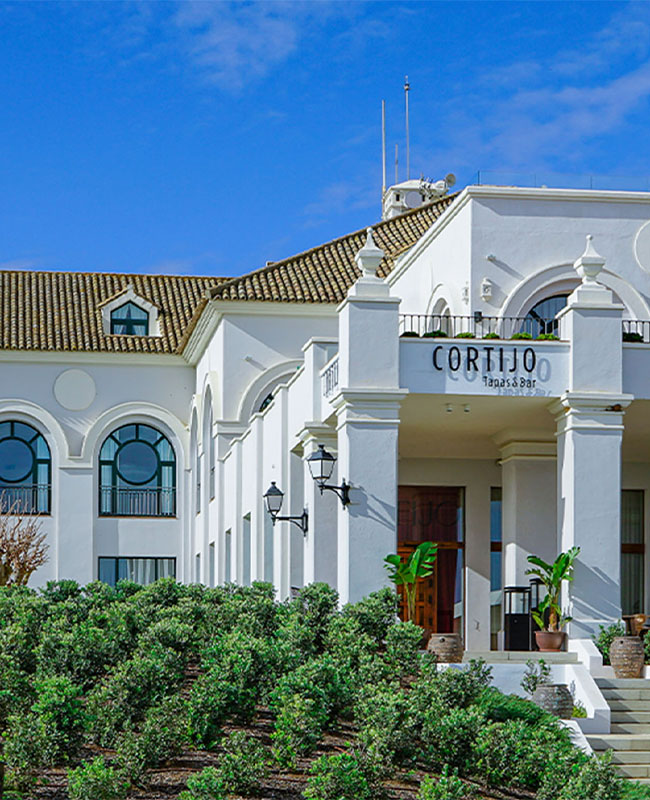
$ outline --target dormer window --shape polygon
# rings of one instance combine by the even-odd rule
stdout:
[[[110,316],[111,328],[111,334],[126,335],[135,335],[146,336],[149,332],[149,313],[144,309],[135,304],[134,302],[128,301],[112,311]]]

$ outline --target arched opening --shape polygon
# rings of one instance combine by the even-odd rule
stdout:
[[[525,332],[529,333],[535,338],[543,334],[557,334],[558,326],[558,322],[555,318],[558,313],[566,306],[569,295],[568,292],[554,294],[536,302],[525,315],[524,322],[522,328]]]
[[[99,514],[103,516],[131,516],[164,517],[176,516],[176,459],[172,445],[164,434],[149,425],[135,423],[125,425],[112,432],[102,444],[99,457],[100,480],[99,495]]]
[[[0,512],[26,515],[51,513],[51,455],[49,447],[43,435],[29,424],[12,420],[0,422]]]

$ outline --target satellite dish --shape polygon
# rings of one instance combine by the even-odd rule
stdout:
[[[451,187],[455,185],[456,181],[456,177],[453,173],[449,173],[445,178],[445,181],[449,187]]]
[[[413,209],[418,207],[422,205],[423,199],[421,193],[417,191],[412,190],[407,192],[405,196],[405,202],[408,208]]]

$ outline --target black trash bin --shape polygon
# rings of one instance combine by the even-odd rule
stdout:
[[[531,647],[531,618],[530,614],[531,604],[531,591],[530,586],[513,586],[504,588],[504,650],[509,651],[529,651]]]

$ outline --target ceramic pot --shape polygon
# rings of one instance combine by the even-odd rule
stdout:
[[[460,635],[452,633],[435,633],[430,636],[427,647],[428,652],[433,652],[441,663],[458,663],[462,662],[464,650]]]
[[[623,636],[614,639],[610,647],[610,662],[615,671],[616,678],[637,678],[642,677],[645,657],[644,651],[643,642],[638,636]]]
[[[546,711],[562,719],[568,719],[572,718],[574,705],[573,698],[567,684],[540,684],[533,694],[532,699],[535,703]]]
[[[535,635],[537,647],[540,652],[559,652],[562,648],[566,634],[564,631],[536,631]]]

